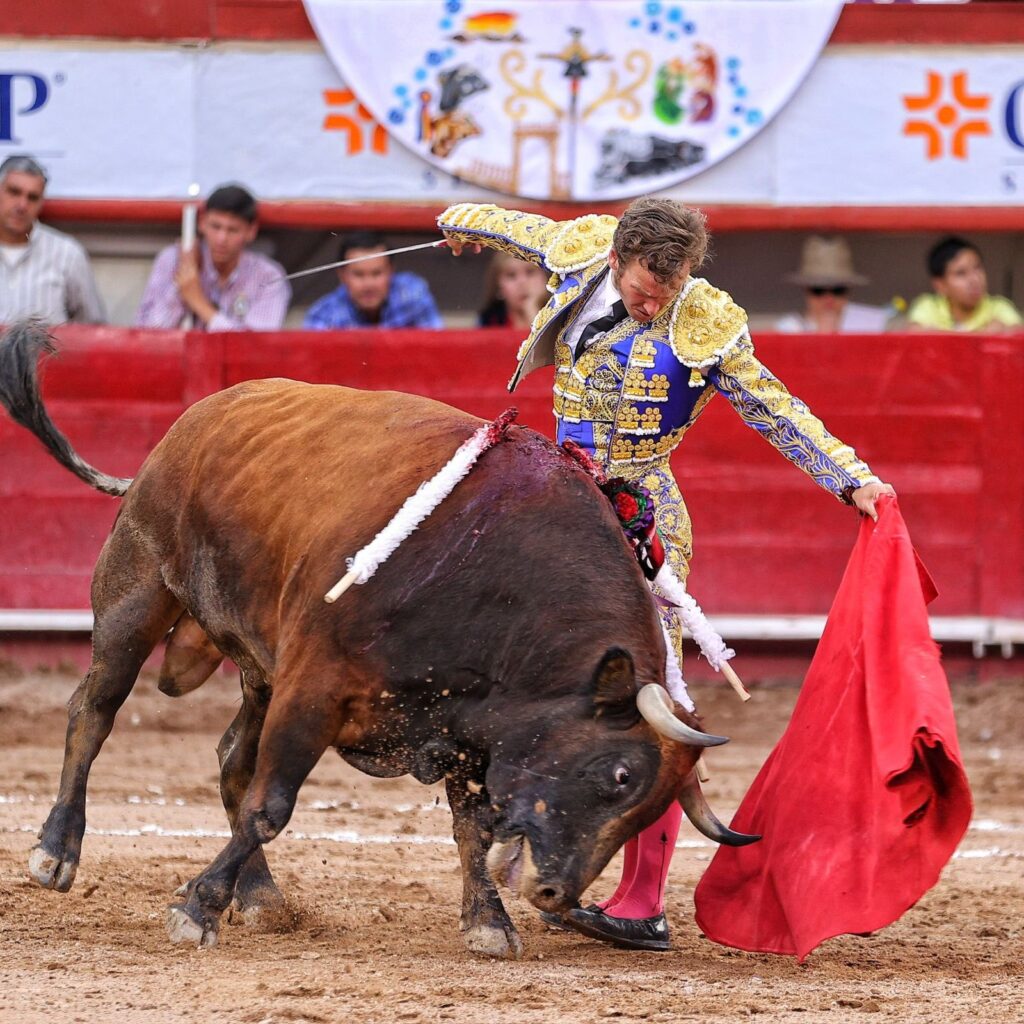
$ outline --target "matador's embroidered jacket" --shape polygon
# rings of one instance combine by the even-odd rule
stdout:
[[[646,325],[627,317],[575,360],[563,337],[603,277],[617,220],[610,216],[589,215],[565,222],[480,204],[459,204],[446,209],[437,223],[451,241],[482,244],[538,264],[550,272],[550,301],[539,312],[521,349],[509,389],[538,366],[555,365],[554,400],[558,443],[570,438],[591,452],[608,473],[643,483],[655,497],[657,522],[672,568],[685,580],[691,551],[690,520],[669,467],[669,457],[716,391],[724,395],[743,420],[824,488],[842,500],[844,491],[878,479],[852,449],[840,441],[755,358],[744,311],[725,293],[699,278],[690,280],[672,305]]]

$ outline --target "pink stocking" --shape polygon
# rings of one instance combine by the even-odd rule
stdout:
[[[599,908],[610,913],[623,898],[632,885],[638,857],[639,837],[634,837],[625,844],[623,851],[623,866],[619,883],[613,895],[606,900],[598,903]]]
[[[663,900],[664,888],[682,817],[682,808],[674,800],[665,814],[628,844],[622,880],[616,892],[603,908],[615,917],[633,919],[654,917],[663,913]],[[630,849],[635,843],[635,852],[630,859]],[[628,870],[633,859],[631,878]]]

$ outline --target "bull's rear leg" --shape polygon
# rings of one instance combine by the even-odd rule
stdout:
[[[85,824],[86,791],[90,768],[112,728],[116,713],[133,687],[143,663],[179,615],[182,608],[161,581],[154,567],[132,558],[131,543],[115,530],[101,559],[93,589],[95,618],[92,661],[88,672],[70,700],[63,769],[57,799],[39,834],[40,841],[28,857],[30,874],[41,886],[65,892],[71,888],[78,867]]]
[[[268,710],[259,745],[253,777],[238,809],[231,839],[214,861],[190,883],[185,902],[170,905],[167,922],[168,933],[173,942],[193,942],[206,947],[216,943],[220,917],[233,898],[242,869],[263,844],[274,838],[286,825],[293,811],[299,788],[324,752],[336,739],[342,721],[338,708],[317,702],[316,695],[301,691],[301,678],[299,687],[277,688]]]
[[[460,924],[465,945],[471,952],[492,957],[517,958],[522,954],[522,942],[504,907],[486,867],[486,856],[490,843],[490,812],[485,796],[469,791],[464,776],[446,777],[446,791],[453,817],[453,830],[462,864],[463,896]]]

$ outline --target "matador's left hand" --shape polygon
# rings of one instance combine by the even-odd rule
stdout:
[[[878,517],[876,506],[877,499],[882,495],[889,495],[896,496],[895,490],[890,484],[879,482],[872,482],[855,489],[851,494],[851,499],[858,510],[876,521]]]

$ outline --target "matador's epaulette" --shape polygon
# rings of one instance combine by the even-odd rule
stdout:
[[[694,278],[685,288],[674,305],[669,322],[669,340],[676,357],[693,371],[690,386],[703,386],[703,379],[699,372],[703,368],[715,365],[749,336],[745,310],[733,301],[727,293],[714,287],[702,278]]]

